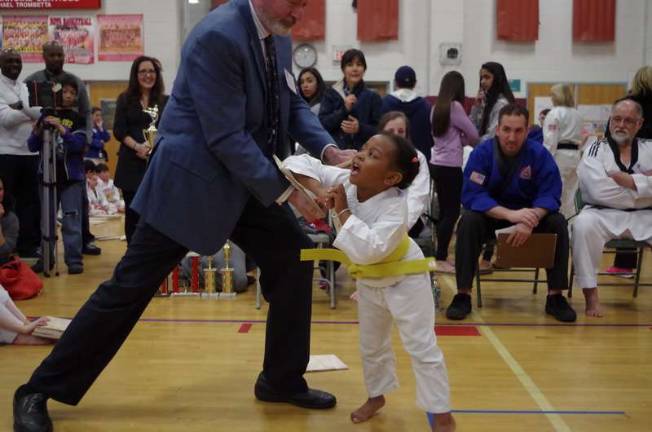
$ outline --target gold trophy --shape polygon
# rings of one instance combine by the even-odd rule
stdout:
[[[147,129],[143,129],[143,134],[147,142],[149,149],[148,156],[152,153],[155,144],[157,133],[156,123],[158,119],[159,113],[158,104],[153,107],[148,107],[143,109],[143,112],[149,115],[151,119],[151,121]]]
[[[217,270],[213,266],[213,256],[208,256],[208,267],[203,270],[204,274],[204,292],[207,297],[212,297],[216,296],[216,276]]]
[[[225,267],[220,270],[222,277],[222,296],[234,296],[235,294],[233,290],[233,273],[234,269],[230,266],[231,252],[231,246],[229,241],[227,240],[223,248],[224,253]]]

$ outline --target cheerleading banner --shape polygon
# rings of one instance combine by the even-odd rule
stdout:
[[[98,57],[100,61],[129,61],[133,60],[144,53],[143,14],[135,15],[97,15],[97,22],[99,38],[99,44]]]
[[[91,17],[57,16],[51,16],[49,19],[49,31],[50,39],[57,41],[64,47],[65,59],[65,63],[70,64],[92,64],[95,60],[94,50],[95,30],[94,19]]]
[[[43,62],[42,51],[42,47],[48,40],[48,16],[3,16],[2,48],[12,48],[20,52],[23,62],[28,63],[38,63]]]

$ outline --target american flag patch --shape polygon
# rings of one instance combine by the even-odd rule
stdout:
[[[532,174],[531,169],[532,168],[528,165],[521,170],[520,174],[520,178],[528,180],[531,179]]]
[[[473,171],[470,176],[470,180],[477,184],[482,185],[484,184],[485,178],[486,178],[484,174],[474,171]]]

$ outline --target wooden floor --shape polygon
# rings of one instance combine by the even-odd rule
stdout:
[[[352,286],[346,282],[339,288],[337,310],[329,309],[327,295],[315,288],[311,349],[313,354],[336,353],[350,368],[346,371],[308,374],[309,385],[334,392],[339,400],[335,410],[309,411],[282,404],[264,404],[253,399],[253,386],[263,354],[265,308],[256,311],[253,290],[230,300],[202,300],[195,298],[155,298],[119,353],[77,408],[50,401],[49,406],[57,431],[75,432],[166,431],[284,431],[428,431],[427,416],[415,406],[415,387],[409,361],[395,332],[394,339],[402,387],[388,396],[388,404],[381,413],[365,424],[353,425],[348,418],[349,412],[366,399],[358,351],[355,303],[347,299]],[[545,293],[534,295],[526,284],[501,285],[483,282],[485,306],[461,324],[448,322],[440,311],[436,314],[440,333],[438,341],[445,353],[459,431],[651,431],[652,414],[652,289],[643,287],[637,299],[632,299],[630,287],[606,287],[600,290],[607,316],[601,319],[584,318],[581,292],[571,300],[580,317],[575,325],[561,325],[544,314]],[[43,295],[18,305],[29,316],[52,315],[71,317],[100,282],[108,277],[125,248],[124,241],[102,241],[103,255],[85,258],[85,274],[47,279]],[[50,347],[4,346],[0,348],[0,431],[11,431],[11,399],[13,393],[49,351]],[[454,278],[440,277],[443,306],[448,304],[454,292]],[[649,252],[644,266],[645,279],[652,280],[652,260]],[[120,227],[117,220],[105,226],[95,226],[95,234]],[[242,323],[253,323],[249,332],[239,333]]]

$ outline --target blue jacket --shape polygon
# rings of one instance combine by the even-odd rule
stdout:
[[[410,137],[414,146],[426,156],[426,160],[430,161],[431,155],[431,150],[434,144],[431,129],[431,123],[430,118],[431,106],[428,101],[421,97],[405,102],[392,95],[386,95],[382,100],[382,105],[381,114],[391,111],[399,111],[404,113],[408,117],[409,123]]]
[[[354,149],[359,150],[367,140],[377,133],[377,127],[381,114],[382,99],[376,92],[368,89],[363,83],[356,86],[352,93],[356,95],[357,101],[349,112],[346,108],[343,98],[339,92],[333,87],[328,88],[321,100],[319,119],[324,128],[334,137],[339,147],[343,149]],[[353,135],[342,132],[341,123],[350,115],[359,121],[359,132]]]
[[[269,146],[266,109],[267,94],[263,51],[251,14],[248,0],[232,0],[209,13],[190,33],[183,46],[180,63],[173,89],[160,122],[157,141],[146,172],[131,207],[140,214],[141,220],[181,245],[204,255],[214,254],[220,249],[233,230],[248,200],[253,197],[265,206],[276,205],[275,201],[290,185],[271,160],[271,155],[278,150]],[[327,143],[334,143],[298,92],[292,74],[290,37],[273,36],[276,45],[280,107],[280,143],[290,132],[311,154],[320,155]]]
[[[110,140],[110,136],[108,132],[104,129],[99,129],[95,126],[92,130],[92,139],[89,147],[86,153],[85,157],[95,159],[106,158],[106,153],[104,150],[104,144]]]
[[[547,209],[550,213],[559,211],[562,186],[560,174],[557,166],[552,156],[545,147],[532,140],[526,140],[517,158],[515,168],[508,178],[501,174],[499,158],[495,154],[498,145],[495,138],[491,138],[478,145],[471,154],[465,169],[462,196],[462,202],[465,209],[480,212],[485,212],[496,206],[502,206],[513,210],[537,207]]]
[[[55,144],[57,147],[57,183],[62,183],[66,181],[76,182],[85,180],[85,176],[83,164],[83,156],[86,148],[87,140],[85,125],[85,120],[75,111],[67,110],[57,114],[62,120],[62,125],[66,128],[66,132],[60,136],[56,134],[59,138]],[[28,146],[30,151],[35,152],[41,152],[43,144],[42,134],[38,134],[32,133],[28,139]],[[39,120],[42,121],[43,117]]]

